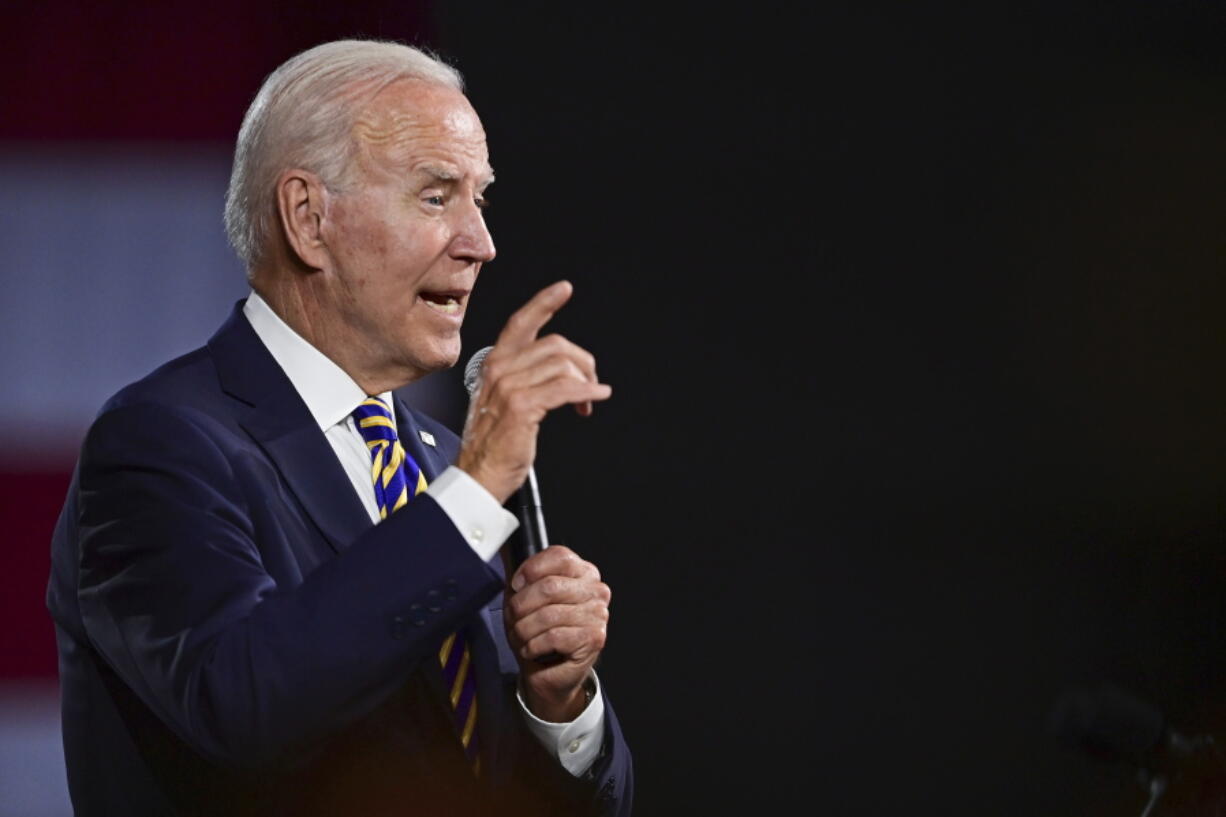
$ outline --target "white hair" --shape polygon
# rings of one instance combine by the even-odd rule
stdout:
[[[351,134],[356,112],[387,85],[402,79],[418,79],[463,91],[463,79],[457,70],[421,50],[400,43],[344,39],[316,46],[288,60],[267,77],[246,113],[238,135],[233,166],[225,204],[224,221],[228,238],[251,275],[268,246],[276,216],[275,186],[278,175],[287,168],[301,168],[318,174],[327,188],[341,191],[349,180],[352,164],[353,141]]]

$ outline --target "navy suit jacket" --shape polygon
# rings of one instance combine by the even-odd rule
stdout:
[[[586,776],[574,779],[528,732],[514,696],[517,667],[502,626],[502,568],[478,558],[430,496],[422,495],[374,526],[331,448],[289,381],[241,313],[241,304],[206,346],[164,366],[108,400],[87,436],[53,540],[48,606],[56,623],[70,792],[78,815],[247,814],[629,814],[632,786],[631,761],[608,697],[603,754]],[[469,638],[477,680],[482,774],[476,780],[463,759],[443,691],[436,650],[447,633],[463,627]],[[400,439],[431,479],[454,460],[459,442],[452,432],[396,401]],[[438,449],[421,444],[420,430],[433,433]]]

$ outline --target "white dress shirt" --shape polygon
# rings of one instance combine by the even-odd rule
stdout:
[[[374,524],[380,520],[371,477],[370,453],[351,414],[368,395],[339,366],[290,328],[257,293],[251,292],[242,310],[255,332],[288,377],[328,441]],[[518,525],[518,520],[464,471],[452,465],[430,483],[425,492],[433,498],[483,562],[491,560]],[[599,755],[603,740],[604,706],[598,678],[595,693],[587,708],[573,722],[557,724],[540,720],[528,710],[521,696],[517,696],[530,731],[576,777],[586,771]],[[392,423],[396,423],[391,391],[378,395],[392,411]]]

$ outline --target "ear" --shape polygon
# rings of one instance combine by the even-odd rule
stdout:
[[[294,168],[284,171],[278,178],[275,191],[277,212],[288,247],[301,263],[313,270],[323,269],[329,255],[322,237],[322,225],[327,209],[328,192],[319,177],[309,171]]]

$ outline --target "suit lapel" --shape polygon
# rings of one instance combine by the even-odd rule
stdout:
[[[240,301],[230,318],[208,343],[223,389],[237,401],[237,420],[266,453],[299,501],[306,514],[312,519],[332,548],[339,552],[372,523],[331,447],[292,384],[255,333],[242,313]]]
[[[394,409],[396,414],[397,431],[402,447],[422,468],[428,482],[437,478],[451,463],[454,454],[447,440],[436,440],[436,446],[427,445],[422,438],[423,427],[415,415],[399,397],[393,394]]]

